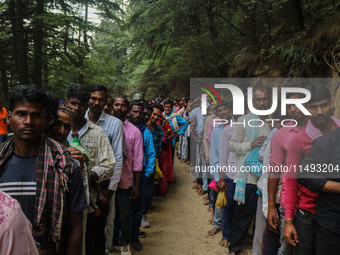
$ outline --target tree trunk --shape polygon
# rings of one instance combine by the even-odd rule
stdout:
[[[27,42],[25,37],[24,20],[25,16],[24,11],[24,6],[22,0],[10,0],[9,3],[9,14],[11,18],[12,32],[14,41],[15,53],[16,66],[17,70],[18,79],[21,84],[29,84],[28,72],[27,51]]]
[[[44,1],[42,0],[37,0],[37,6],[33,23],[34,29],[34,51],[33,68],[33,72],[32,77],[34,84],[38,86],[38,87],[42,87],[42,66],[43,46],[44,36],[43,31],[44,25],[43,20],[41,16],[44,12]]]
[[[37,0],[37,6],[35,16],[33,23],[34,29],[34,58],[33,67],[34,65],[32,77],[34,84],[38,86],[38,87],[42,87],[42,70],[43,42],[43,26],[44,28],[43,20],[41,16],[44,12],[44,1],[42,0]]]
[[[7,72],[6,68],[5,61],[2,55],[0,55],[1,69],[1,77],[2,91],[1,96],[2,94],[3,98],[7,98],[8,96],[8,85]]]
[[[88,21],[88,5],[86,2],[85,7],[85,13],[83,29],[83,44],[82,42],[81,44],[81,39],[80,37],[79,47],[82,47],[82,44],[84,45],[85,49],[81,49],[80,52],[80,54],[78,56],[79,60],[79,64],[82,70],[84,66],[84,63],[86,54],[89,50],[88,39],[87,35],[88,29],[87,31]],[[80,73],[78,79],[78,83],[83,84],[84,84],[84,78],[85,80],[84,74]],[[78,29],[81,31],[81,28]]]
[[[209,27],[211,39],[215,46],[215,43],[218,36],[218,32],[217,31],[214,17],[213,12],[213,7],[212,0],[208,0],[206,1],[207,7],[207,14]]]
[[[85,9],[85,16],[84,33],[83,31],[84,35],[83,36],[84,44],[87,50],[88,50],[88,41],[87,34],[88,30],[87,32],[88,18],[88,5],[86,2]]]

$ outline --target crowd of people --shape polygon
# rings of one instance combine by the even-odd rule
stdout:
[[[140,226],[147,228],[151,225],[146,216],[152,205],[152,196],[166,196],[168,183],[174,182],[173,165],[176,139],[186,131],[188,123],[177,114],[173,113],[175,105],[173,101],[158,98],[152,103],[145,102],[141,94],[135,95],[131,103],[125,95],[110,96],[105,86],[96,84],[88,88],[75,83],[67,89],[67,100],[65,105],[52,94],[34,86],[20,85],[13,88],[9,94],[9,113],[3,106],[1,111],[3,115],[0,121],[6,130],[9,122],[14,136],[10,138],[4,137],[0,150],[0,254],[109,254],[116,246],[120,247],[121,255],[130,255],[132,250],[142,251],[142,244],[139,238],[147,236]]]
[[[212,215],[209,221],[213,226],[208,235],[221,234],[220,246],[228,248],[229,254],[240,254],[243,250],[247,234],[252,227],[252,254],[340,254],[340,205],[340,180],[338,176],[340,157],[339,153],[340,121],[332,116],[334,110],[329,90],[323,85],[311,85],[307,87],[312,97],[304,106],[312,114],[308,117],[294,104],[286,104],[286,116],[282,116],[280,107],[269,116],[257,115],[249,111],[243,116],[234,116],[232,102],[224,101],[219,105],[208,103],[208,113],[203,115],[199,96],[192,101],[184,96],[181,100],[164,100],[161,93],[153,102],[145,102],[142,94],[136,93],[131,101],[124,95],[109,96],[106,86],[96,84],[88,88],[75,83],[67,89],[67,100],[64,106],[54,95],[34,86],[22,85],[14,87],[9,93],[9,112],[2,106],[0,118],[2,125],[10,124],[13,134],[8,140],[5,134],[0,149],[0,254],[108,254],[119,245],[121,255],[128,255],[143,248],[140,238],[146,236],[145,229],[151,226],[146,216],[152,207],[153,196],[166,196],[169,183],[175,182],[173,168],[175,156],[184,164],[189,165],[195,175],[193,188],[200,194]],[[268,110],[272,104],[270,88],[260,87],[254,90],[253,105],[256,110]],[[302,94],[293,93],[286,95],[290,99],[299,99]],[[291,119],[289,123],[284,123],[283,119]]]
[[[192,106],[193,110],[186,111],[185,116],[196,119],[191,141],[192,155],[195,155],[195,164],[196,183],[193,188],[201,195],[208,194],[204,199],[204,204],[209,206],[208,211],[213,212],[213,217],[209,221],[214,227],[207,233],[214,236],[221,231],[221,240],[219,244],[223,247],[228,247],[229,254],[246,254],[250,247],[245,247],[246,236],[251,232],[252,240],[251,254],[288,254],[320,255],[325,254],[340,254],[340,208],[339,204],[340,194],[339,164],[340,160],[339,147],[340,121],[332,116],[334,109],[329,90],[325,86],[318,84],[311,84],[306,87],[311,92],[311,99],[303,105],[311,114],[310,116],[303,114],[300,108],[293,104],[286,104],[286,116],[282,116],[279,108],[270,115],[256,115],[249,111],[245,116],[233,116],[232,104],[225,102],[218,106],[210,104],[208,108],[208,115],[202,115],[201,105]],[[256,88],[253,97],[253,105],[255,109],[264,111],[270,109],[272,102],[270,88]],[[303,95],[298,93],[287,94],[288,99],[299,99]]]

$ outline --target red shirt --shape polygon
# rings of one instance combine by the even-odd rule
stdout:
[[[312,146],[313,141],[317,138],[323,135],[321,131],[316,127],[314,125],[310,119],[307,124],[306,128],[296,135],[289,145],[288,150],[286,164],[290,172],[285,172],[282,174],[282,178],[287,178],[283,182],[283,187],[285,191],[284,206],[286,219],[293,219],[296,209],[304,209],[309,211],[315,214],[316,201],[315,200],[319,193],[312,192],[307,188],[297,182],[296,176],[300,166],[302,162]],[[334,122],[338,128],[340,125],[340,121],[332,116],[333,123]]]
[[[271,148],[270,158],[270,162],[269,162],[271,166],[276,167],[274,166],[286,165],[286,161],[288,148],[291,142],[297,134],[301,131],[299,128],[295,127],[282,127],[275,133],[272,139],[270,144]],[[282,188],[280,194],[280,203],[283,207],[284,196],[285,194],[284,192],[284,188]],[[293,122],[291,122],[286,125],[289,126],[293,125]],[[286,181],[283,178],[282,182]]]
[[[318,193],[314,193],[304,186],[300,185],[297,181],[296,176],[298,174],[293,172],[293,167],[291,168],[291,173],[283,173],[282,175],[285,180],[283,183],[285,194],[284,204],[285,214],[285,219],[293,219],[296,209],[304,209],[309,211],[315,214],[315,199],[318,195]],[[308,153],[312,145],[313,141],[310,137],[307,136],[305,128],[295,136],[293,140],[288,147],[288,150],[286,164],[289,168],[291,166],[296,166],[296,170],[300,166],[303,160]]]

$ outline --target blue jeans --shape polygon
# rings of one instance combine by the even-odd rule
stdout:
[[[314,254],[315,240],[315,228],[316,224],[314,220],[314,214],[306,210],[300,209],[298,209],[294,218],[294,225],[296,229],[299,242],[296,247],[293,248],[293,254],[296,255],[307,255]],[[327,254],[327,250],[326,253],[324,254]]]
[[[228,178],[223,179],[225,180],[227,186],[227,190],[226,194],[227,204],[224,208],[222,224],[223,226],[222,228],[223,240],[230,240],[231,226],[232,219],[234,206],[234,198],[233,200],[235,189],[235,184],[232,179]]]
[[[276,255],[278,254],[278,250],[280,246],[280,234],[273,233],[269,228],[267,223],[266,228],[266,233],[264,242],[264,246],[263,255]],[[275,204],[275,207],[280,220],[280,216],[279,209],[280,205],[279,204]]]
[[[202,163],[199,156],[200,148],[201,148],[202,138],[203,134],[197,134],[197,139],[198,141],[194,143],[195,147],[195,154],[193,158],[192,158],[195,165],[199,166],[203,164],[200,163]]]
[[[233,211],[233,215],[232,219],[230,240],[229,252],[233,252],[238,253],[242,247],[246,238],[246,235],[250,225],[256,215],[257,203],[258,196],[256,192],[257,190],[257,186],[253,184],[246,184],[245,195],[245,204],[235,204]]]
[[[208,173],[209,172],[206,171],[202,172],[202,180],[203,184],[202,188],[204,191],[208,191],[208,187],[209,183],[208,178]],[[201,166],[206,167],[204,166],[208,167],[207,162],[205,160],[205,153],[203,153],[203,156],[201,160]]]
[[[218,192],[208,187],[208,196],[209,204],[209,208],[214,208],[215,211],[215,205],[218,193]],[[212,181],[212,179],[208,179],[208,180],[209,185]]]
[[[198,141],[196,144],[196,149],[195,151],[196,155],[195,154],[194,161],[196,166],[200,166],[204,168],[206,165],[204,152],[202,158],[199,157],[200,147],[201,149],[202,138],[203,134],[198,134],[198,138],[197,136]],[[202,180],[197,183],[203,185],[202,188],[203,190],[208,191],[208,173],[204,171],[205,172],[200,171],[202,172],[196,172],[196,179],[200,179]]]
[[[219,192],[212,189],[213,188],[208,188],[209,192],[209,207],[210,207],[212,203],[212,207],[210,208],[214,208],[214,227],[218,229],[222,229],[223,223],[223,219],[224,207],[220,208],[219,209],[216,205],[216,201],[218,193]],[[213,180],[211,179],[209,179],[209,182]]]
[[[214,227],[218,229],[222,229],[223,225],[223,221],[224,207],[220,208],[219,208],[215,206],[214,217]]]
[[[263,255],[276,255],[278,254],[278,250],[280,246],[280,241],[279,243],[280,235],[273,233],[269,228],[267,223],[266,229],[266,233],[264,243],[263,251]]]
[[[152,202],[152,196],[154,188],[155,178],[155,173],[151,174],[150,174],[149,178],[146,181],[146,192],[144,204],[143,214],[147,214],[149,209],[150,209]]]
[[[188,137],[185,135],[183,135],[182,140],[182,148],[181,148],[182,150],[181,153],[182,151],[181,155],[182,159],[186,159],[188,156]]]
[[[293,253],[293,246],[287,243],[284,237],[285,219],[285,213],[284,209],[280,204],[278,212],[280,221],[280,236],[279,243],[280,241],[280,246],[278,250],[278,255],[292,255]]]
[[[128,244],[131,242],[132,234],[132,216],[131,201],[130,197],[131,195],[132,187],[128,189],[122,189],[118,187],[116,191],[116,214],[114,232],[114,238],[118,238],[119,234],[119,230],[121,230],[121,243],[124,244]]]
[[[132,237],[138,237],[140,227],[143,213],[144,209],[144,205],[146,193],[146,187],[147,179],[144,172],[143,170],[140,181],[140,191],[138,199],[132,200]]]

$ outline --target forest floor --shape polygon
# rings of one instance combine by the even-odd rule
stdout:
[[[153,201],[154,208],[147,218],[151,224],[150,228],[141,229],[147,234],[147,238],[140,238],[143,248],[140,252],[133,251],[133,254],[146,255],[180,255],[193,254],[197,255],[216,254],[227,254],[227,248],[221,247],[218,243],[222,237],[221,231],[214,236],[209,236],[207,232],[214,227],[207,222],[213,215],[207,211],[208,206],[203,205],[203,196],[199,196],[193,188],[192,190],[194,177],[190,172],[189,167],[175,159],[174,176],[175,174],[175,183],[169,185],[168,194],[161,198],[154,198]],[[248,237],[246,243],[247,251],[241,254],[251,254],[251,243]],[[121,254],[118,246],[115,251],[110,254],[112,255]]]

